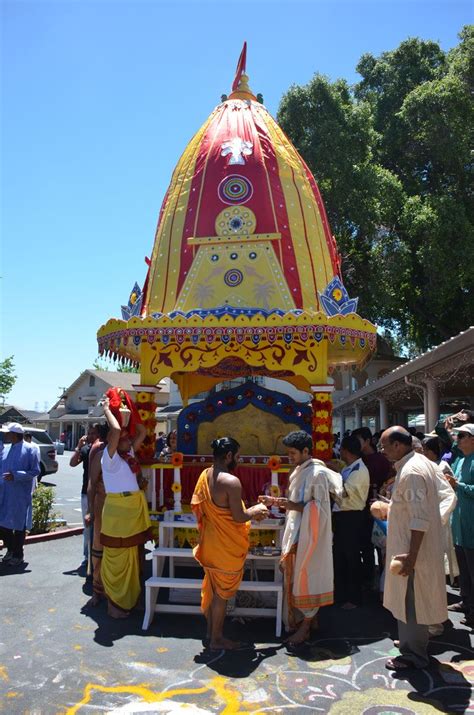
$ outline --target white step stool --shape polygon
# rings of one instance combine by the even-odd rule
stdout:
[[[158,592],[160,588],[175,588],[200,590],[202,586],[202,579],[173,578],[152,576],[145,582],[145,614],[142,629],[147,630],[151,623],[155,613],[181,613],[185,614],[202,613],[200,606],[193,605],[161,604],[157,603]],[[276,617],[276,636],[280,637],[281,633],[283,594],[283,585],[281,581],[242,581],[239,587],[239,591],[263,592],[275,592],[277,596],[277,608],[236,607],[232,611],[232,615],[243,616]],[[181,553],[173,555],[181,556],[184,549],[175,549]],[[162,549],[170,554],[170,549]]]

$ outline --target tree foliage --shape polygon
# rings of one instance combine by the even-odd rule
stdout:
[[[111,369],[118,372],[127,373],[139,373],[139,368],[132,365],[125,364],[119,363],[116,365],[109,359],[98,356],[92,365],[93,369],[99,370],[110,371]]]
[[[333,82],[318,73],[306,86],[292,86],[284,96],[279,107],[278,120],[312,170],[319,184],[342,257],[343,275],[349,292],[360,296],[360,313],[398,335],[415,348],[424,349],[469,327],[474,312],[474,254],[472,160],[474,113],[472,98],[474,79],[474,26],[467,26],[460,32],[460,43],[446,54],[437,43],[413,38],[402,42],[398,48],[375,57],[367,53],[356,66],[362,80],[352,88],[343,79]]]
[[[12,390],[17,378],[16,374],[14,372],[14,355],[6,358],[2,361],[0,361],[0,398],[4,404],[4,402],[7,396]]]

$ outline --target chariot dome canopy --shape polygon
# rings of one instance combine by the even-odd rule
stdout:
[[[176,166],[160,212],[152,255],[143,289],[136,285],[120,320],[111,318],[98,332],[99,350],[141,364],[142,382],[154,384],[167,375],[173,378],[180,388],[184,400],[228,377],[257,374],[279,377],[310,393],[312,385],[327,383],[328,372],[338,364],[364,364],[375,347],[375,327],[356,313],[357,299],[348,297],[340,272],[340,259],[316,181],[301,156],[265,108],[261,95],[253,95],[246,72],[246,48],[244,44],[231,92],[213,111],[188,144]]]

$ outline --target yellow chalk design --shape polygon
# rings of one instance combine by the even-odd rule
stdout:
[[[105,686],[90,683],[85,688],[83,700],[65,711],[64,715],[76,715],[82,707],[90,703],[94,691],[109,693],[120,693],[137,695],[147,703],[160,702],[178,696],[203,694],[210,691],[214,691],[215,695],[225,703],[224,709],[220,711],[222,715],[250,715],[257,715],[258,710],[249,711],[240,709],[242,704],[240,692],[227,688],[227,679],[221,676],[216,676],[207,684],[199,688],[185,688],[165,691],[157,693],[141,685]]]

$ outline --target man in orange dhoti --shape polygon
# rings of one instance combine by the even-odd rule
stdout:
[[[214,457],[214,466],[203,471],[196,485],[191,503],[193,511],[197,518],[199,531],[199,543],[194,550],[194,556],[204,569],[205,573],[201,596],[201,607],[207,619],[211,650],[234,649],[240,645],[223,637],[223,628],[227,601],[235,595],[242,580],[244,565],[249,545],[248,533],[251,519],[261,520],[268,515],[268,509],[261,503],[246,509],[242,501],[242,489],[240,480],[228,472],[234,469],[238,461],[240,444],[230,437],[225,437],[213,441],[211,445]]]
[[[296,431],[288,434],[283,441],[288,451],[289,461],[296,467],[289,477],[288,498],[279,498],[260,496],[259,500],[269,506],[275,505],[285,509],[287,513],[282,543],[282,557],[280,566],[284,574],[284,620],[287,630],[295,631],[286,641],[292,645],[298,645],[307,639],[320,607],[333,604],[333,569],[331,507],[330,494],[339,500],[342,496],[342,479],[339,474],[330,470],[322,461],[312,458],[312,440],[310,435],[303,431]]]

